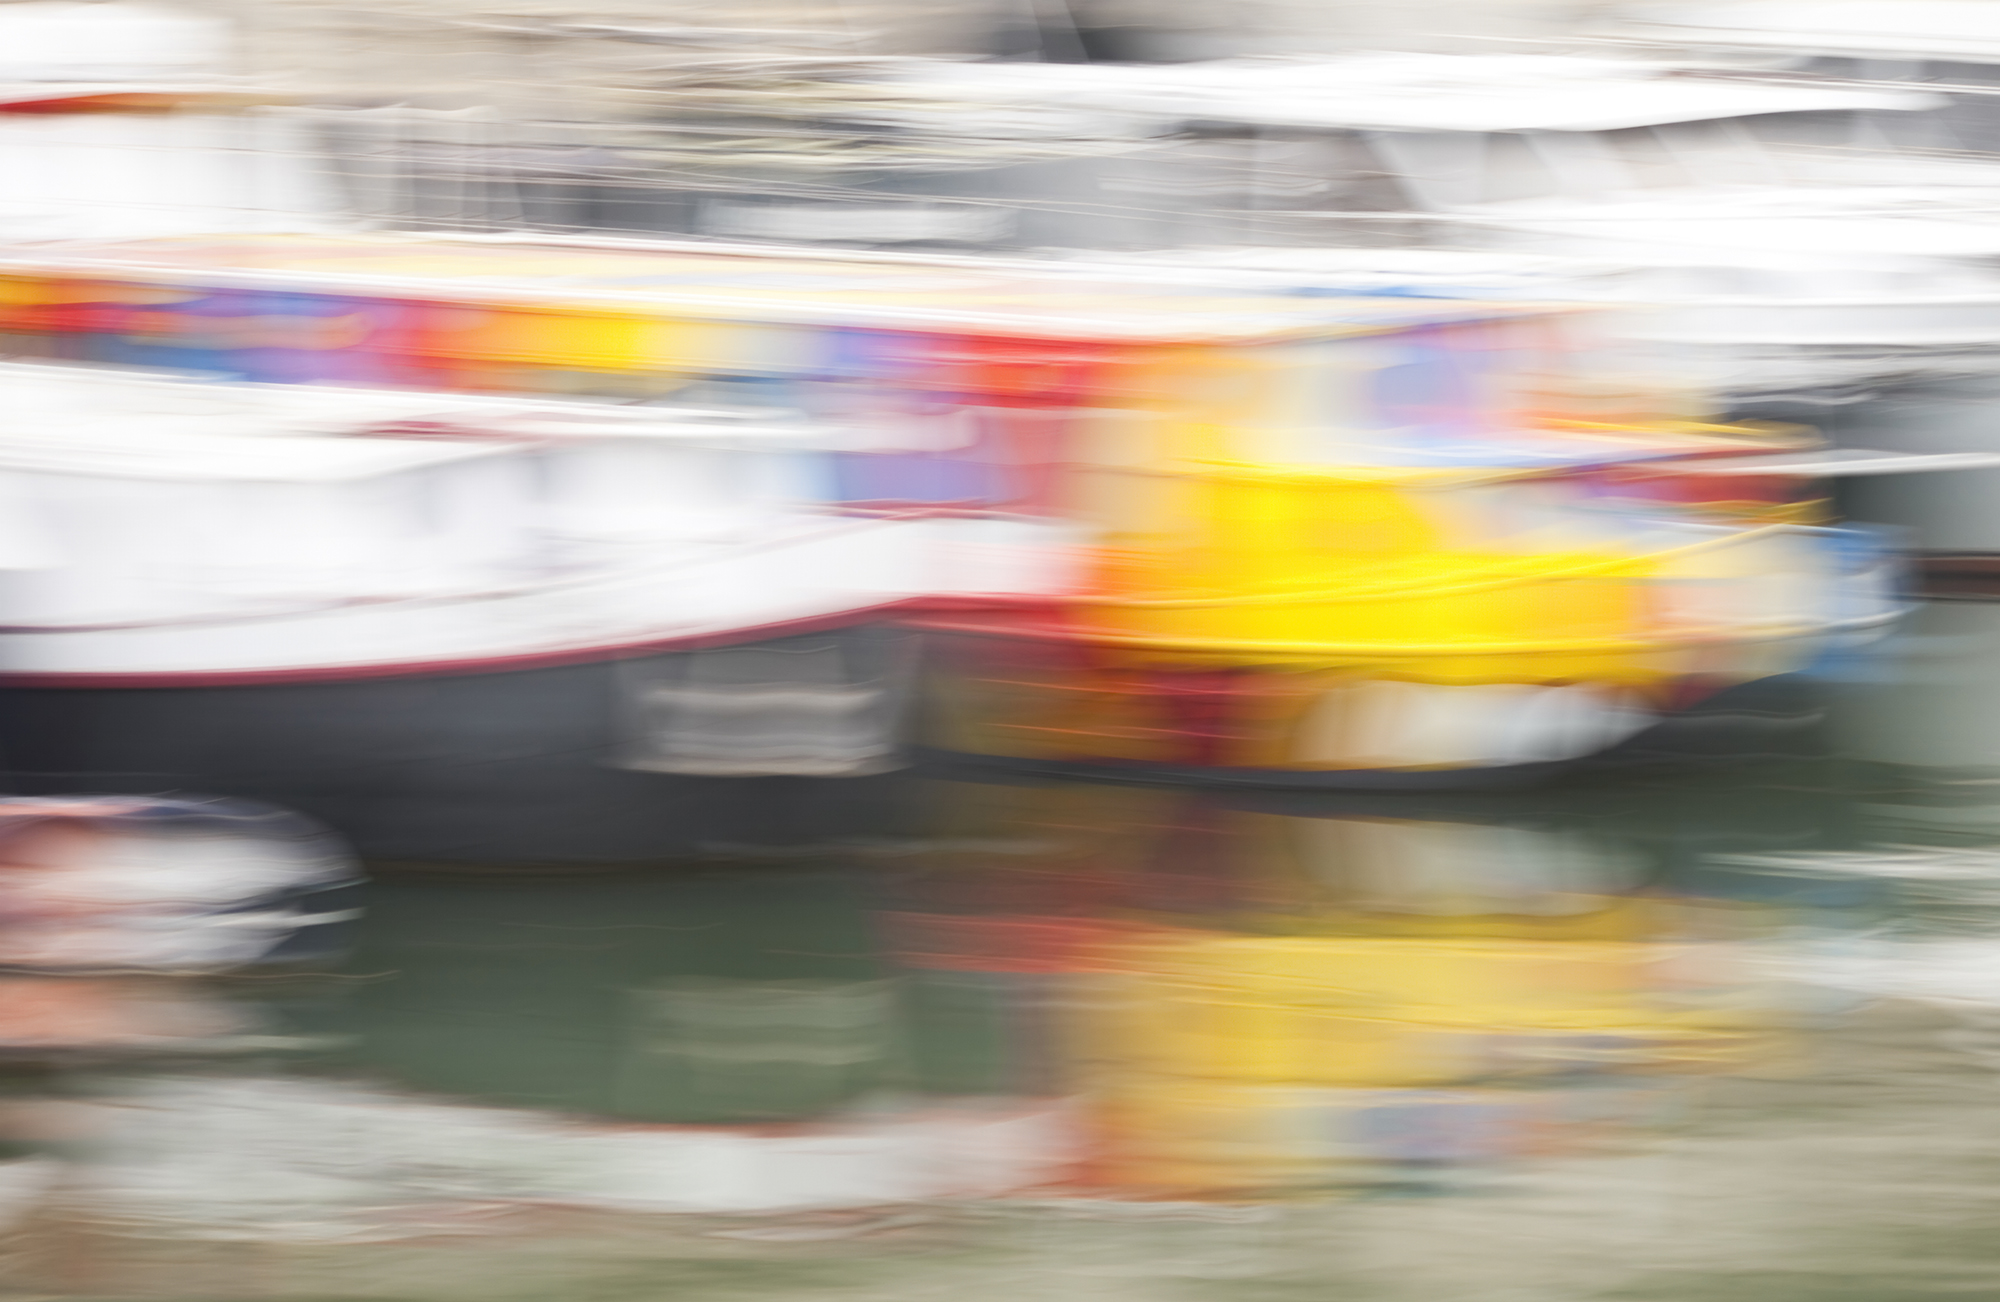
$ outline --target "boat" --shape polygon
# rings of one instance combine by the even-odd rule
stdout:
[[[1079,511],[1102,531],[1093,581],[1034,618],[992,611],[929,616],[933,665],[926,715],[938,759],[976,755],[1017,772],[1334,790],[1518,788],[1593,769],[1807,752],[1818,681],[1899,617],[1898,568],[1887,538],[1816,523],[1816,479],[1851,467],[1940,468],[1934,460],[1816,451],[1782,430],[1666,422],[1597,423],[1552,418],[1516,404],[1479,405],[1497,389],[1551,383],[1547,357],[1525,367],[1488,320],[1417,339],[1385,330],[1371,356],[1446,368],[1403,389],[1378,371],[1373,399],[1328,402],[1317,434],[1203,430],[1177,450],[1106,446],[1083,451],[1071,475]]]
[[[4,893],[4,923],[0,925],[0,969],[14,978],[146,973],[197,974],[327,964],[344,957],[359,909],[360,872],[348,852],[316,824],[287,811],[246,801],[216,798],[107,795],[0,799],[0,893]],[[34,1019],[33,1000],[10,998],[8,1030],[0,1039],[15,1047],[19,1018]],[[81,989],[43,981],[32,988],[47,992]]]
[[[947,595],[963,607],[922,620],[949,661],[972,645],[1046,649],[1038,705],[966,695],[1005,729],[1090,697],[1085,750],[1021,758],[1226,772],[1256,782],[1448,784],[1543,777],[1721,689],[1810,665],[1827,635],[1892,619],[1876,551],[1797,523],[1810,471],[1745,461],[1735,483],[1669,467],[1799,448],[1782,435],[1675,422],[1635,391],[1621,423],[1587,393],[1594,355],[1563,336],[1564,313],[1523,304],[1297,294],[1068,271],[484,240],[347,237],[54,246],[14,252],[0,267],[22,305],[11,320],[22,348],[121,366],[182,366],[239,380],[420,382],[551,398],[548,389],[723,393],[869,430],[879,443],[834,454],[834,475],[803,536],[822,546],[931,538],[939,520],[986,539],[987,572],[877,581],[863,601],[841,561],[842,582],[801,599],[749,577],[719,586],[761,610],[678,633],[736,642],[784,617],[839,621]],[[39,708],[80,709],[90,690],[173,684],[147,674],[458,675],[535,648],[480,645],[475,664],[398,655],[285,651],[246,665],[254,641],[216,631],[234,664],[25,660],[11,680]],[[1296,751],[1306,712],[1376,680],[1452,715],[1477,697],[1485,723],[1433,755],[1408,737],[1379,752],[1330,740]],[[628,633],[602,627],[539,650],[605,666],[669,617],[618,590]],[[241,323],[279,313],[303,330],[349,321],[341,348],[243,348]],[[673,729],[723,731],[673,713],[749,669],[644,691]],[[1781,574],[1827,587],[1754,612],[1699,614]],[[1213,730],[1185,725],[1217,707],[1259,716],[1247,749],[1215,754]],[[1543,605],[1579,582],[1608,604],[1556,637]],[[881,764],[896,710],[851,696],[823,718],[877,718],[874,748],[853,764]],[[1655,614],[1613,614],[1655,583],[1715,595]],[[462,460],[464,474],[499,474],[469,443],[422,440],[420,460]],[[532,750],[601,765],[605,738],[569,732]],[[767,698],[785,712],[839,671],[798,658],[800,685]],[[369,607],[287,616],[271,630],[391,614]],[[1375,542],[1323,533],[1319,520],[1382,519]],[[442,782],[470,781],[482,756],[468,749],[429,770]],[[457,728],[491,728],[478,701],[439,699]],[[649,763],[656,772],[705,772],[677,741]],[[1160,735],[1165,753],[1105,743],[1131,726]],[[58,649],[119,634],[73,630],[27,643]],[[1008,745],[933,737],[932,743],[1010,758]],[[163,312],[115,306],[139,296],[175,296]],[[491,606],[417,602],[427,615]],[[1434,639],[1409,634],[1418,601]],[[34,723],[35,736],[76,736],[76,729]],[[830,773],[825,759],[775,772]],[[1117,719],[1121,699],[1152,719]],[[97,759],[47,768],[115,768]]]
[[[327,977],[349,954],[361,908],[362,876],[353,856],[321,827],[293,813],[250,801],[192,796],[0,797],[0,1063],[23,1082],[66,1071],[104,1069],[172,1070],[162,1064],[214,1063],[314,1047],[312,1037],[289,1033],[274,1008],[292,1012],[312,1006]],[[0,1216],[12,1214],[10,1198],[46,1192],[34,1173],[57,1175],[60,1155],[30,1119],[9,1128],[0,1167]]]
[[[1916,86],[1760,79],[1684,60],[1542,55],[1359,54],[1334,58],[1239,60],[1158,68],[1015,66],[907,70],[906,78],[974,81],[997,103],[1023,98],[1206,124],[1211,132],[1265,149],[1262,174],[1247,157],[1236,189],[1211,192],[1254,236],[1237,243],[1295,247],[1410,245],[1562,256],[1623,265],[1641,273],[1587,295],[1632,304],[1631,335],[1678,357],[1712,391],[1749,395],[1900,373],[1957,372],[2000,334],[2000,287],[1981,261],[1995,246],[1992,225],[1979,216],[1997,174],[1977,157],[1942,158],[1887,147],[1870,133],[1875,120],[1927,119],[1950,106],[1947,97]],[[1360,174],[1386,175],[1390,189],[1371,196],[1354,187]]]
[[[212,629],[80,626],[74,611],[15,636],[14,696],[25,733],[50,740],[32,770],[133,770],[154,721],[80,748],[63,712],[123,707],[213,711],[212,698],[145,690],[246,685],[243,742],[210,753],[248,755],[328,730],[311,678],[341,688],[342,722],[292,799],[372,849],[388,842],[327,813],[341,774],[375,770],[361,798],[389,808],[415,793],[378,758],[408,745],[422,757],[426,817],[508,830],[509,854],[545,853],[528,824],[592,787],[610,804],[563,821],[603,829],[597,855],[625,854],[610,807],[659,777],[864,774],[888,764],[900,718],[888,648],[745,658],[741,649],[786,620],[852,626],[888,615],[928,631],[939,671],[922,714],[934,748],[1184,777],[1326,785],[1510,783],[1550,776],[1716,694],[1801,670],[1842,639],[1895,617],[1880,547],[1805,523],[1817,467],[1751,456],[1803,450],[1796,435],[1679,420],[1675,396],[1631,390],[1613,420],[1592,388],[1598,355],[1564,330],[1571,314],[1531,304],[1309,294],[1062,268],[516,240],[346,236],[49,245],[0,260],[19,306],[9,321],[22,348],[99,365],[185,367],[270,392],[334,380],[486,391],[461,401],[551,403],[558,395],[726,395],[755,412],[798,411],[860,443],[823,449],[830,478],[793,511],[763,503],[719,523],[677,496],[616,502],[682,550],[662,569],[598,558],[565,582],[494,591],[506,567],[549,563],[534,531],[491,524],[545,515],[506,468],[529,453],[468,440],[369,440],[400,468],[451,462],[478,543],[438,540],[458,568],[423,594],[214,622]],[[643,648],[665,654],[702,639],[733,667],[616,669]],[[521,712],[523,659],[573,669],[543,712]],[[700,617],[680,582],[706,565],[733,566],[722,608]],[[1042,741],[1070,731],[1082,750],[997,743],[1080,708]],[[561,758],[502,770],[492,762],[496,715],[514,721],[501,752]],[[920,542],[950,539],[937,575],[908,572]],[[629,704],[614,725],[598,705],[615,675]],[[620,614],[592,626],[578,606],[612,593]],[[244,323],[279,319],[300,335],[271,333],[245,348]],[[737,538],[693,559],[689,529]],[[529,612],[560,607],[565,628],[528,627]],[[1018,702],[971,684],[1006,681],[1030,693]],[[328,321],[341,322],[340,347],[309,346]],[[1432,713],[1455,740],[1415,741]],[[611,519],[596,498],[555,514]],[[635,753],[606,727],[653,732]],[[352,436],[310,456],[357,456]],[[522,611],[501,636],[491,612]]]

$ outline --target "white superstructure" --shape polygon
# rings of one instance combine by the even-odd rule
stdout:
[[[756,413],[291,386],[229,385],[40,366],[0,367],[0,392],[14,420],[0,438],[1,578],[8,618],[0,634],[0,672],[15,675],[216,675],[431,666],[694,640],[782,627],[939,594],[1031,593],[1061,582],[1061,529],[1034,521],[842,514],[827,504],[826,458],[857,441],[854,431]]]

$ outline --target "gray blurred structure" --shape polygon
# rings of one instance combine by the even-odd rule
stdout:
[[[1173,63],[1245,56],[1309,56],[1375,49],[1527,48],[1562,39],[1601,6],[1574,0],[1386,5],[1259,0],[1199,8],[1165,0],[822,0],[728,5],[608,0],[580,5],[482,0],[339,4],[315,0],[191,0],[200,8],[235,20],[240,34],[232,73],[288,90],[295,107],[266,114],[313,131],[339,206],[367,225],[439,230],[496,229],[789,240],[926,248],[1011,247],[1152,248],[1273,238],[1257,213],[1298,208],[1393,209],[1403,206],[1345,146],[1184,128],[1184,123],[962,99],[935,78],[921,89],[888,86],[898,60]],[[1382,241],[1365,225],[1353,230],[1363,244]]]

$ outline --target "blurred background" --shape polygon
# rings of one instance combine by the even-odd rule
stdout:
[[[1052,1298],[1567,1302],[1902,1302],[2000,1287],[2000,562],[2000,7],[1988,0],[1240,0],[615,0],[587,5],[475,0],[3,0],[0,29],[0,1300]]]

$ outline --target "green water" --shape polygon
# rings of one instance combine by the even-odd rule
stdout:
[[[535,875],[396,865],[375,881],[352,960],[335,976],[235,992],[295,1047],[191,1065],[73,1064],[14,1093],[100,1097],[154,1074],[321,1081],[464,1108],[534,1113],[578,1125],[772,1127],[991,1100],[1047,1100],[1088,1092],[1094,1044],[1070,1031],[1080,977],[1063,962],[996,964],[981,921],[1105,922],[1211,936],[1416,933],[1478,918],[1518,942],[1564,944],[1638,900],[1659,907],[1641,938],[1728,934],[1764,969],[1758,1013],[1783,1048],[1673,1079],[1645,1116],[1576,1144],[1202,1198],[1096,1188],[1089,1197],[964,1197],[759,1216],[537,1206],[372,1242],[218,1241],[109,1226],[86,1212],[46,1217],[14,1231],[0,1298],[546,1299],[550,1302],[1131,1299],[1135,1302],[1875,1302],[2000,1294],[2000,1014],[2000,879],[2000,763],[2000,604],[1933,605],[1892,647],[1832,687],[1827,754],[1508,796],[1409,799],[1208,798],[1123,788],[1045,789],[918,776],[918,822],[806,855]],[[1757,866],[1774,854],[1911,851],[1953,868],[1896,873]],[[1387,827],[1403,849],[1358,851],[1355,828]]]

